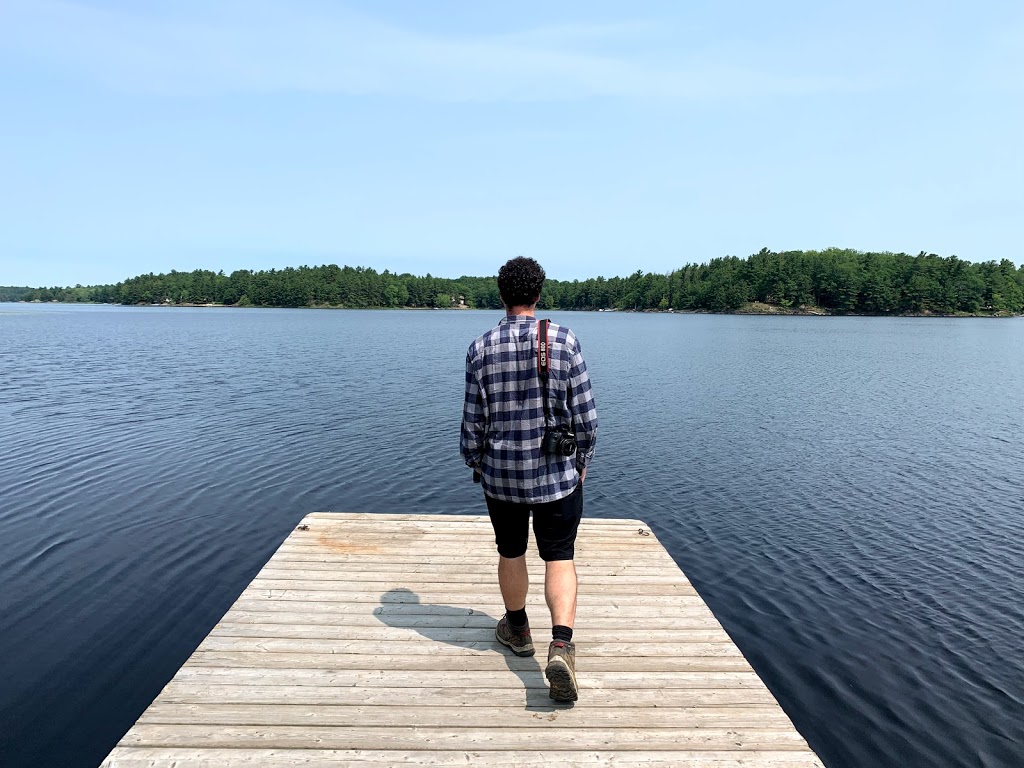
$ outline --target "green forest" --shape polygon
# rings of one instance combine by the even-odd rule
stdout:
[[[28,297],[37,295],[33,288],[26,287],[0,286],[0,302],[11,302],[20,301]]]
[[[862,252],[848,249],[774,252],[764,249],[744,259],[730,256],[687,266],[664,274],[637,271],[627,277],[600,277],[569,281],[547,280],[540,304],[540,309],[649,311],[653,310],[737,312],[759,305],[786,311],[810,311],[838,314],[900,315],[1015,314],[1024,313],[1024,266],[1018,268],[1008,259],[975,263],[929,253]],[[0,288],[0,300],[119,303],[129,305],[184,305],[211,304],[251,307],[445,308],[461,307],[501,309],[495,277],[461,277],[456,279],[395,273],[360,267],[325,265],[292,267],[262,271],[238,270],[228,274],[206,270],[139,275],[114,285],[41,288]]]

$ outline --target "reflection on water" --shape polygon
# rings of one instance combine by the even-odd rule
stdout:
[[[828,766],[1017,766],[1024,741],[1024,671],[1019,634],[1023,621],[1024,510],[1020,468],[1024,463],[1024,322],[1016,320],[739,317],[554,313],[579,333],[594,381],[602,425],[596,462],[588,479],[588,515],[640,517],[649,522]],[[494,313],[187,309],[2,305],[0,317],[0,765],[94,766],[155,696],[303,515],[316,510],[483,514],[483,505],[457,454],[464,358],[469,341],[499,319]]]

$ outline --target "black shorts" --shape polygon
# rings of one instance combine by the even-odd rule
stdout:
[[[500,555],[507,558],[516,558],[526,553],[528,542],[530,513],[533,512],[533,527],[540,557],[545,561],[572,560],[577,532],[583,511],[583,487],[581,482],[570,495],[556,501],[538,504],[511,502],[495,499],[485,494],[488,511],[495,534],[497,548]]]

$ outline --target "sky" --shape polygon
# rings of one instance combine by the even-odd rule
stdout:
[[[648,2],[334,1],[156,2],[0,0],[0,285],[83,285],[116,282],[137,274],[202,268],[225,271],[334,263],[448,277],[492,274],[511,256],[532,256],[557,280],[665,271],[727,255],[746,256],[759,250],[848,248],[1024,262],[1024,3],[1014,2]]]

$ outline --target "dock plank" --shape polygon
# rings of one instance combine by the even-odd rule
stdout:
[[[313,724],[297,726],[230,726],[198,722],[172,725],[137,723],[121,742],[127,745],[137,745],[235,748],[376,749],[386,744],[391,749],[440,749],[513,750],[526,746],[543,750],[576,749],[623,749],[676,750],[683,748],[713,750],[806,749],[803,740],[794,729],[672,728],[645,728],[635,722],[626,727],[599,730],[572,728],[509,728],[502,723],[486,728],[465,728],[451,725],[437,728],[415,726],[401,727],[358,725],[335,727]]]
[[[376,726],[399,727],[409,725],[438,728],[450,727],[455,722],[459,727],[486,728],[500,721],[507,727],[546,727],[554,721],[577,728],[603,728],[632,727],[636,723],[631,711],[620,707],[599,709],[565,708],[555,712],[530,711],[523,708],[513,710],[499,705],[465,707],[424,705],[414,706],[318,704],[314,705],[216,702],[186,703],[153,703],[138,722],[150,724],[187,724],[199,720],[206,724],[229,725],[306,725],[342,727],[358,722],[372,723]],[[643,715],[646,728],[712,728],[730,727],[763,728],[788,724],[788,719],[778,707],[761,705],[743,708],[727,707],[684,708],[678,707],[653,708]]]
[[[542,670],[543,642],[535,658],[514,657],[495,643],[492,629],[503,611],[496,582],[493,534],[486,517],[313,513],[303,520],[103,763],[104,768],[331,765],[645,765],[708,768],[822,767],[819,761],[649,527],[640,520],[587,519],[581,526],[577,554],[580,588],[576,633],[581,699],[575,706],[551,702]],[[551,631],[542,590],[544,566],[531,547],[528,569],[533,586],[528,605],[536,638]]]
[[[381,686],[374,687],[319,684],[315,685],[268,685],[255,680],[248,684],[192,679],[169,682],[158,703],[202,704],[207,703],[240,703],[328,705],[387,705],[393,707],[419,706],[484,708],[509,706],[508,692],[505,688],[433,687],[404,688]],[[585,712],[604,707],[633,710],[644,708],[745,707],[767,705],[775,706],[775,701],[765,688],[707,688],[690,687],[671,689],[588,689]],[[544,686],[524,689],[522,711],[551,710],[552,703]]]
[[[225,651],[229,652],[338,655],[373,655],[382,657],[406,655],[427,655],[435,658],[446,656],[467,657],[505,655],[500,648],[496,648],[492,638],[453,642],[439,640],[432,635],[422,641],[323,639],[225,637],[210,636],[198,647],[200,651]],[[577,652],[590,658],[609,657],[623,661],[646,657],[728,657],[743,658],[737,647],[730,643],[648,643],[638,644],[591,641],[577,644]]]
[[[289,605],[297,610],[270,610],[241,607],[241,599],[224,617],[221,623],[280,624],[350,627],[382,627],[378,613],[340,613],[313,610],[300,604]],[[495,619],[484,611],[478,611],[457,616],[442,614],[401,614],[388,616],[388,628],[401,628],[433,627],[438,628],[489,628],[488,636],[493,632]],[[720,630],[720,626],[711,614],[690,612],[684,615],[666,616],[654,616],[644,621],[643,626],[652,632],[665,631],[680,631],[706,628]],[[581,633],[599,629],[604,633],[637,626],[636,620],[630,617],[589,615],[577,618],[576,627]],[[537,632],[550,630],[550,622],[545,618],[531,623]],[[262,603],[246,603],[259,607]]]
[[[342,750],[318,749],[312,757],[308,749],[217,749],[211,748],[121,747],[118,768],[254,768],[291,768],[298,766],[323,765],[360,767],[390,765],[445,766],[489,765],[523,768],[549,768],[553,766],[586,766],[590,768],[635,768],[639,766],[663,768],[820,768],[821,764],[813,754],[796,751],[672,751],[560,750],[556,751],[520,750],[509,751],[449,750]]]
[[[261,665],[266,668],[334,670],[373,670],[389,668],[393,671],[430,670],[454,670],[472,672],[491,669],[495,660],[488,655],[441,656],[430,654],[390,655],[285,653],[275,653],[228,651],[196,651],[192,662],[200,666],[242,667]],[[745,671],[746,663],[742,657],[686,656],[640,657],[626,659],[598,656],[592,658],[588,668],[595,672],[634,672],[648,674],[666,671],[703,671],[728,672]],[[511,659],[506,662],[509,670],[526,672],[539,669],[535,664]],[[579,684],[587,682],[584,677]]]
[[[286,623],[245,622],[236,614],[232,621],[223,620],[210,632],[210,637],[234,637],[388,641],[421,642],[424,637],[412,627],[382,627],[378,626],[301,624],[302,614],[296,614],[293,620]],[[602,640],[606,642],[631,643],[640,642],[649,645],[701,642],[732,643],[725,631],[713,629],[615,629],[607,628],[602,630]],[[434,627],[430,637],[433,641],[445,643],[485,642],[493,644],[494,628],[491,622],[474,627]],[[536,622],[533,626],[539,631],[547,628]]]
[[[472,688],[495,687],[517,690],[533,688],[547,690],[547,685],[539,666],[528,668],[529,661],[509,656],[482,670],[458,669],[447,663],[440,669],[408,671],[377,668],[368,670],[277,665],[269,653],[260,659],[262,666],[253,666],[250,659],[243,659],[231,654],[220,654],[221,658],[211,659],[208,653],[197,652],[177,674],[175,680],[197,679],[270,684],[341,685],[368,687],[437,687]],[[653,678],[649,671],[622,670],[602,671],[598,670],[586,672],[586,689],[649,689],[656,695],[667,689],[726,688],[765,688],[760,678],[749,667],[744,670],[663,671]],[[533,674],[515,674],[532,670]]]

